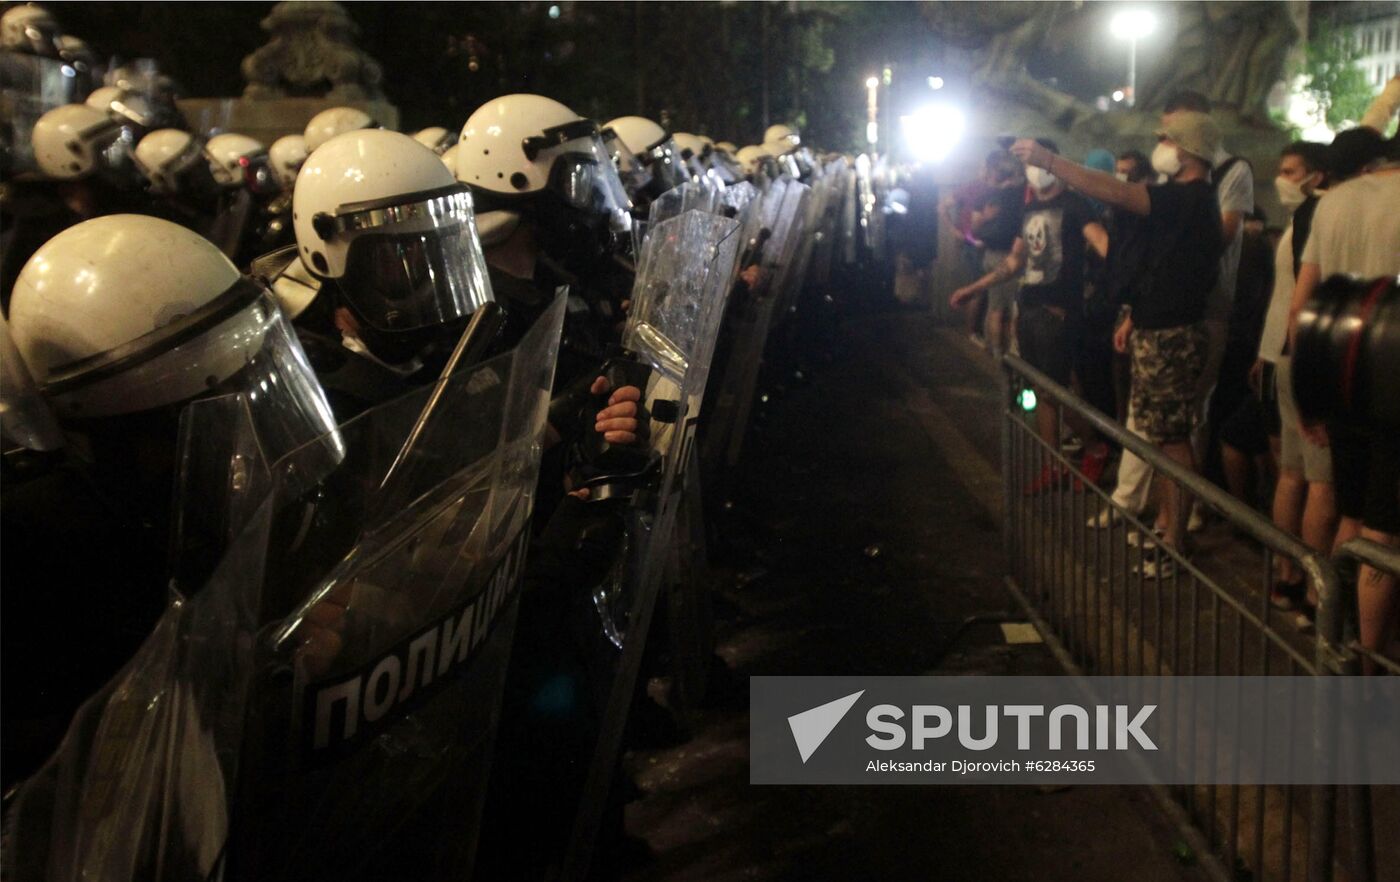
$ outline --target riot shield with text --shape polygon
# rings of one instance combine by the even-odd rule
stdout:
[[[646,444],[658,467],[649,487],[633,496],[625,513],[625,539],[612,572],[599,589],[595,599],[609,639],[599,641],[599,649],[607,658],[608,683],[597,741],[591,754],[563,868],[563,878],[579,878],[586,870],[619,750],[656,602],[671,548],[695,431],[691,416],[704,396],[716,340],[738,258],[740,241],[738,221],[702,211],[688,211],[654,225],[642,254],[623,346],[650,372],[643,398],[652,421]]]
[[[79,711],[58,753],[22,788],[7,818],[6,871],[13,879],[80,880],[458,878],[470,864],[513,624],[515,579],[521,568],[564,305],[561,297],[514,350],[380,406],[270,465],[259,458],[258,426],[235,395],[199,403],[197,415],[186,414],[185,487],[191,492],[218,487],[205,478],[221,476],[233,492],[207,500],[229,510],[208,518],[211,537],[228,542],[207,580],[189,596],[179,594],[132,661]],[[387,510],[378,503],[388,488],[406,502]]]
[[[303,494],[281,517],[294,539],[271,557],[262,614],[275,625],[261,634],[229,866],[241,879],[457,879],[472,863],[511,640],[565,301],[561,296],[514,350],[360,416],[343,427],[347,459],[315,492]],[[380,504],[385,493],[402,502]]]

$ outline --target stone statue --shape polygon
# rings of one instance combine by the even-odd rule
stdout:
[[[1259,122],[1268,120],[1267,98],[1275,83],[1281,78],[1288,49],[1301,37],[1291,17],[1280,3],[1237,2],[1194,2],[1177,4],[1177,30],[1167,68],[1145,79],[1144,88],[1140,90],[1139,105],[1158,109],[1174,92],[1188,88],[1205,94],[1215,106],[1235,111],[1241,118]]]
[[[1189,88],[1206,94],[1216,106],[1249,121],[1268,121],[1267,100],[1271,89],[1282,76],[1287,51],[1300,37],[1284,2],[1196,1],[1173,4],[1176,25],[1168,60],[1157,69],[1140,74],[1137,108],[1155,113],[1173,92]],[[923,3],[924,14],[934,31],[948,43],[977,52],[975,78],[981,87],[1033,107],[1066,129],[1093,114],[1092,107],[1027,74],[1027,62],[1045,49],[1054,50],[1086,27],[1086,9],[1082,3],[1038,3],[1034,2],[964,3],[935,0]]]
[[[381,99],[382,68],[374,59],[353,44],[359,29],[340,3],[313,0],[289,0],[276,4],[260,26],[272,36],[268,43],[244,58],[242,71],[247,83],[243,98],[255,100],[273,98],[312,96],[338,101],[369,101]]]
[[[1038,80],[1027,72],[1027,62],[1045,45],[1063,42],[1063,27],[1070,24],[1083,3],[1048,3],[1020,0],[992,3],[967,3],[950,0],[933,0],[923,4],[923,11],[933,30],[950,43],[976,53],[979,60],[973,75],[980,87],[1033,106],[1062,127],[1067,128],[1094,112],[1092,107]]]

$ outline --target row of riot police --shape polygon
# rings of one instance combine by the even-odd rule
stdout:
[[[628,850],[621,817],[629,789],[619,760],[646,718],[668,718],[681,738],[714,667],[702,485],[730,472],[746,435],[768,339],[842,261],[843,241],[862,230],[857,163],[812,153],[788,126],[771,127],[765,145],[740,150],[629,115],[601,125],[544,96],[514,93],[486,102],[459,129],[385,130],[356,108],[332,107],[268,148],[241,134],[189,132],[169,96],[147,77],[44,112],[31,127],[33,172],[6,171],[7,198],[51,203],[8,223],[0,368],[0,425],[5,437],[3,501],[5,872],[14,879],[576,878],[614,874]],[[652,677],[671,685],[661,707],[644,688]],[[31,44],[45,42],[31,10],[22,31]]]

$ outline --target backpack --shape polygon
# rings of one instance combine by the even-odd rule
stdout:
[[[1213,193],[1217,193],[1220,184],[1231,169],[1240,163],[1243,163],[1252,170],[1252,167],[1248,161],[1242,157],[1236,156],[1231,156],[1212,170],[1210,185]]]

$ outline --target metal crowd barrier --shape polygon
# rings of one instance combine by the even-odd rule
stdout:
[[[1391,576],[1400,578],[1400,549],[1392,548],[1364,538],[1356,538],[1345,543],[1340,550],[1340,557],[1349,558],[1360,564],[1365,564]],[[1365,647],[1356,640],[1352,640],[1347,643],[1347,649],[1356,656],[1357,660],[1368,660],[1379,670],[1391,675],[1400,675],[1400,664],[1381,653]]]
[[[1014,355],[1003,357],[1002,483],[1007,585],[1044,635],[1051,650],[1072,673],[1120,676],[1333,676],[1357,671],[1361,648],[1342,640],[1345,603],[1333,563],[1274,526],[1267,518],[1171,459]],[[1378,877],[1371,828],[1373,800],[1368,788],[1274,786],[1154,786],[1153,790],[1213,874],[1222,879],[1287,880],[1369,880],[1398,878],[1400,860],[1379,862],[1391,874]],[[1158,477],[1215,512],[1224,524],[1187,540],[1190,557],[1161,544],[1131,540],[1151,535],[1151,521],[1120,508],[1106,490],[1085,479],[1074,457],[1040,439],[1030,409],[1058,406],[1058,438],[1064,439],[1067,412],[1150,465]],[[1279,558],[1292,560],[1320,601],[1315,634],[1308,636],[1269,604],[1271,572]],[[1284,749],[1302,739],[1321,740],[1335,752],[1348,734],[1321,712],[1285,733],[1261,733],[1254,750]],[[1246,739],[1202,729],[1201,757],[1213,763]],[[1400,554],[1371,543],[1352,543],[1349,553],[1383,568],[1400,565]],[[1065,475],[1045,488],[1031,486],[1047,470]],[[1169,558],[1175,569],[1160,580],[1150,576]],[[1038,402],[1031,406],[1026,390],[1032,390]],[[1373,810],[1387,817],[1378,800]]]

